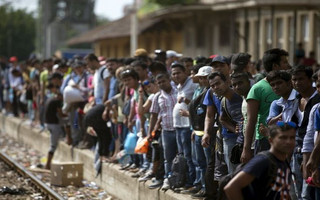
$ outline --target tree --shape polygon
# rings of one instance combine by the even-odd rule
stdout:
[[[36,26],[36,22],[32,14],[27,12],[24,10],[15,10],[8,4],[0,5],[0,55],[3,55],[7,57],[12,56],[17,56],[21,60],[27,59],[31,53],[35,50],[35,40]]]

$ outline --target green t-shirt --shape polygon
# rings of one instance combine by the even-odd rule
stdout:
[[[273,92],[271,87],[269,83],[264,79],[262,79],[262,80],[253,85],[249,92],[247,96],[247,100],[253,99],[259,101],[260,104],[259,107],[257,122],[256,127],[256,139],[261,139],[265,136],[260,135],[259,129],[260,127],[260,123],[266,125],[266,120],[268,116],[269,112],[269,109],[273,101],[280,98],[279,96],[278,96]]]
[[[48,84],[48,80],[49,72],[48,70],[45,70],[41,72],[40,75],[40,83],[42,86],[43,84],[45,88]]]

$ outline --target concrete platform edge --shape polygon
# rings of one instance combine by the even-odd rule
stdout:
[[[73,148],[62,142],[60,142],[58,147],[54,156],[54,161],[75,161],[84,163],[84,178],[89,181],[94,181],[101,187],[114,197],[125,200],[129,199],[134,200],[173,200],[184,199],[188,200],[192,198],[187,195],[178,194],[171,191],[164,192],[157,189],[152,190],[148,189],[149,182],[144,183],[138,182],[137,179],[130,176],[132,173],[125,171],[119,171],[119,165],[104,163],[102,167],[102,174],[95,178],[95,172],[93,164],[94,156],[93,152],[89,150],[82,150]],[[48,152],[49,146],[49,133],[45,131],[41,132],[39,129],[35,129],[26,124],[24,120],[12,117],[7,117],[0,113],[0,129],[2,134],[5,134],[13,138],[27,146],[45,153]]]

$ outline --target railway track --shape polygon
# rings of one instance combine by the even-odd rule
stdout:
[[[24,177],[30,179],[30,181],[35,190],[42,194],[43,199],[52,200],[63,200],[64,198],[40,180],[34,175],[18,163],[11,158],[5,153],[4,152],[0,152],[0,160],[6,163],[11,168],[19,174]]]

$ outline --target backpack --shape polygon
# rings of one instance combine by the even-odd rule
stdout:
[[[206,95],[207,91],[207,89],[204,89],[204,90],[200,95],[190,102],[188,108],[190,116],[190,121],[194,130],[204,130],[204,123],[206,115],[206,112],[207,106],[203,104],[203,101]]]
[[[183,187],[186,184],[187,178],[188,169],[187,162],[186,158],[181,154],[177,154],[177,155],[174,159],[172,165],[172,172],[171,177],[170,175],[168,179],[171,189]]]
[[[218,194],[218,200],[227,200],[226,194],[224,192],[224,188],[232,179],[234,177],[241,171],[245,165],[245,163],[241,163],[243,164],[238,165],[234,172],[225,176],[221,179],[219,183]],[[269,164],[268,171],[268,175],[267,177],[269,178],[266,185],[271,185],[274,179],[277,174],[277,168],[278,168],[274,155],[269,151],[263,151],[258,154],[258,155],[262,155],[268,158]],[[243,199],[253,199],[255,193],[251,185],[250,183],[250,185],[243,189],[243,194],[245,198]],[[290,169],[290,166],[289,164],[286,160],[286,162]]]
[[[104,66],[100,73],[100,76],[101,80],[104,80],[103,75],[104,72],[107,68]]]

